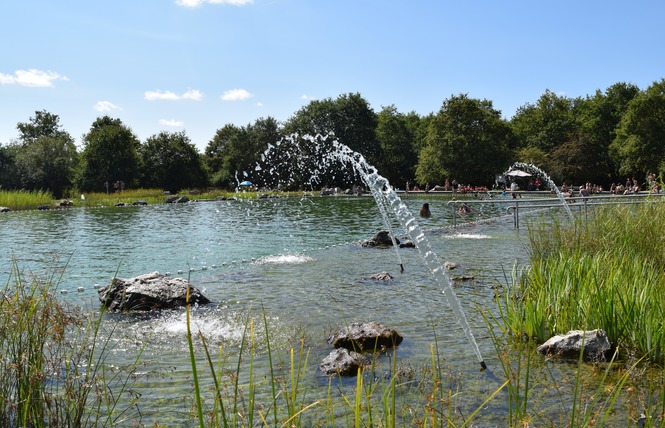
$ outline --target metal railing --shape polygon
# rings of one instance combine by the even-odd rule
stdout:
[[[591,195],[587,197],[577,196],[566,196],[563,201],[555,194],[545,197],[534,197],[533,192],[527,197],[508,198],[474,199],[453,199],[446,204],[452,208],[453,227],[457,227],[458,218],[464,218],[460,211],[461,207],[469,207],[471,212],[478,211],[472,208],[473,205],[494,204],[506,205],[505,210],[513,219],[514,229],[520,229],[520,215],[532,214],[539,211],[564,208],[564,202],[572,212],[582,214],[587,219],[588,212],[596,206],[647,203],[658,201],[665,195],[661,193],[650,193],[644,192],[637,194],[622,195],[604,194]],[[505,217],[500,216],[494,218],[475,220],[473,222],[498,220]]]

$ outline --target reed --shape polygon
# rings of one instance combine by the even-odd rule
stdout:
[[[0,189],[0,206],[9,208],[12,210],[25,210],[36,209],[41,206],[46,205],[50,206],[53,202],[53,197],[51,193],[47,191],[34,191],[21,190],[9,191]]]
[[[513,281],[505,295],[502,310],[509,330],[517,337],[524,335],[536,341],[544,341],[552,335],[575,329],[587,329],[602,328],[607,332],[609,340],[629,355],[644,356],[653,362],[665,363],[665,301],[662,297],[665,292],[665,253],[661,250],[665,244],[665,206],[661,201],[633,206],[619,206],[594,210],[587,221],[578,220],[574,225],[542,225],[529,231],[531,245],[530,266],[522,271],[513,273]]]
[[[82,427],[119,423],[135,415],[130,413],[138,398],[132,395],[129,388],[135,365],[111,371],[103,364],[109,349],[110,337],[99,337],[102,314],[86,314],[63,305],[55,297],[61,277],[56,269],[45,275],[23,274],[15,261],[11,276],[0,293],[0,426],[43,427],[51,426]],[[122,399],[124,406],[118,406]]]

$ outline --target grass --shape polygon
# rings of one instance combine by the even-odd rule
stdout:
[[[254,199],[265,195],[285,197],[294,196],[302,197],[303,192],[268,192],[246,191],[235,192],[216,189],[182,191],[176,195],[166,194],[160,189],[129,189],[121,192],[105,193],[101,192],[69,194],[67,200],[71,201],[73,207],[107,207],[121,204],[130,205],[139,200],[144,201],[149,205],[165,203],[170,196],[186,196],[191,200],[208,201],[220,198]],[[61,200],[54,200],[51,192],[18,190],[12,191],[0,190],[0,207],[6,207],[13,211],[37,209],[42,206],[57,207]]]
[[[119,424],[134,416],[132,410],[138,397],[132,395],[130,386],[135,364],[119,369],[109,369],[105,363],[110,337],[98,337],[102,317],[98,314],[85,314],[62,305],[55,296],[60,279],[55,269],[48,275],[24,275],[15,262],[12,276],[0,293],[0,426],[39,427],[83,427]],[[118,406],[122,398],[125,406]]]
[[[665,206],[662,201],[632,206],[616,206],[594,210],[588,220],[565,226],[561,224],[543,225],[530,230],[531,249],[530,266],[519,274],[515,273],[513,284],[506,296],[503,308],[507,326],[515,337],[526,336],[540,343],[555,334],[565,333],[570,330],[603,328],[607,333],[610,342],[619,347],[629,356],[643,357],[660,364],[665,362],[665,288],[665,236]]]
[[[45,205],[51,205],[53,202],[53,197],[50,192],[42,191],[28,191],[22,190],[12,191],[8,191],[0,189],[0,207],[6,207],[12,210],[20,210],[35,209],[40,206]]]

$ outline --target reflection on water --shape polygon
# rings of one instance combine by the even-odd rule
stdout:
[[[69,291],[60,298],[93,309],[99,308],[95,284],[106,284],[113,276],[130,277],[154,271],[187,277],[215,303],[209,307],[194,310],[192,327],[229,356],[238,350],[249,319],[262,323],[265,309],[276,353],[283,352],[304,336],[312,350],[310,368],[314,376],[318,362],[330,351],[326,336],[333,326],[351,322],[376,321],[395,327],[405,338],[398,350],[398,357],[416,365],[428,363],[435,335],[446,361],[464,371],[474,359],[462,331],[421,257],[412,249],[399,250],[406,271],[402,274],[393,250],[360,247],[359,242],[369,238],[384,227],[373,199],[361,197],[316,197],[213,202],[137,207],[20,212],[0,216],[0,247],[7,249],[0,257],[0,281],[7,282],[14,257],[24,270],[37,272],[66,264],[60,287]],[[492,355],[494,351],[476,307],[493,307],[494,286],[516,262],[526,261],[525,233],[513,229],[511,219],[452,228],[452,216],[445,200],[410,197],[403,199],[413,213],[427,200],[434,214],[420,223],[431,240],[432,249],[443,259],[458,262],[462,271],[473,272],[475,281],[454,285],[483,354]],[[104,323],[115,336],[112,358],[122,365],[144,346],[145,373],[156,373],[144,379],[141,390],[144,406],[158,414],[161,408],[181,407],[185,390],[191,390],[191,366],[188,360],[184,311],[174,311],[157,315],[134,316],[108,315]],[[367,276],[384,270],[395,278],[388,282],[367,281]],[[505,207],[482,206],[484,217],[502,215]],[[254,361],[255,370],[267,370],[265,358]],[[394,224],[395,233],[403,233],[398,224]]]

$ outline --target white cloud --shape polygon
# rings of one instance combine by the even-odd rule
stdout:
[[[151,101],[160,100],[175,100],[186,99],[198,101],[203,98],[203,93],[198,90],[190,90],[181,95],[179,95],[170,91],[148,91],[144,92],[144,99]]]
[[[201,91],[197,90],[190,90],[183,94],[182,98],[187,99],[198,101],[202,99],[203,98],[203,94]]]
[[[226,91],[221,97],[222,100],[227,101],[240,101],[248,99],[254,96],[244,89],[231,89],[233,90]]]
[[[253,0],[176,0],[175,3],[179,6],[191,8],[195,8],[200,6],[205,3],[214,4],[227,4],[237,6],[242,6],[253,3]]]
[[[305,94],[303,94],[300,98],[303,100],[311,101],[312,100],[316,100],[316,98]]]
[[[263,107],[263,103],[261,102],[257,102],[256,106],[257,105],[259,107]]]
[[[29,87],[52,87],[55,80],[62,80],[66,81],[69,80],[66,76],[62,76],[52,71],[45,71],[34,69],[30,69],[28,70],[16,70],[14,75],[0,73],[0,84],[5,85],[9,85],[14,84]]]
[[[183,121],[175,120],[171,119],[171,120],[162,119],[158,122],[162,125],[163,125],[171,127],[180,127],[184,126],[184,122]]]
[[[123,110],[120,107],[108,101],[99,101],[93,106],[94,110],[101,112],[109,112],[115,110]]]

